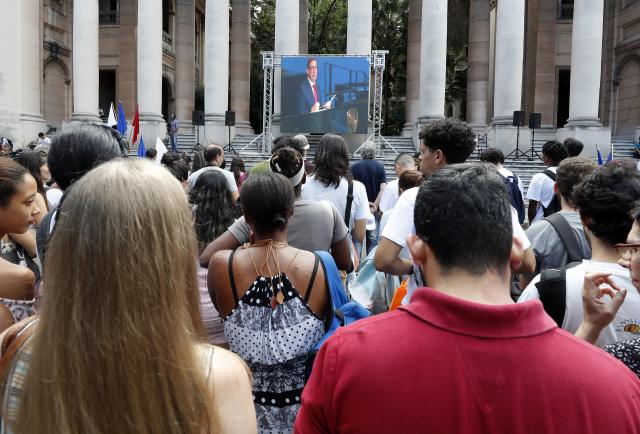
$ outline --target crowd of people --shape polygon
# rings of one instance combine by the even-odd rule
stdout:
[[[504,155],[497,149],[485,149],[478,163],[467,162],[476,145],[474,133],[464,122],[445,118],[427,124],[420,133],[420,153],[396,155],[393,174],[385,172],[373,146],[362,146],[360,161],[350,164],[348,145],[340,135],[325,134],[311,160],[306,136],[282,136],[273,141],[271,156],[247,169],[241,158],[235,155],[227,171],[225,149],[213,143],[192,157],[176,152],[129,159],[125,140],[112,128],[88,124],[66,129],[40,148],[14,153],[4,141],[0,165],[0,389],[1,433],[374,433],[403,432],[466,433],[640,433],[640,175],[633,160],[619,159],[601,166],[581,155],[582,143],[549,141],[541,149],[546,169],[532,178],[526,193],[519,175],[504,167]]]

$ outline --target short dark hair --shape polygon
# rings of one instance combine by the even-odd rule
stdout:
[[[505,157],[503,153],[499,149],[493,148],[488,148],[480,154],[480,161],[484,162],[488,162],[494,164],[504,164]]]
[[[593,235],[612,245],[624,242],[632,225],[630,214],[635,202],[640,199],[640,174],[637,170],[634,161],[627,159],[622,159],[611,162],[599,167],[580,184],[574,188],[575,203],[587,227]]]
[[[43,138],[45,136],[43,132],[39,132],[38,135],[38,137]]]
[[[11,159],[6,157],[0,157],[0,207],[5,208],[8,206],[12,198],[16,193],[18,185],[24,183],[24,176],[29,173],[27,169]]]
[[[570,206],[575,206],[574,187],[597,169],[596,163],[591,159],[583,157],[569,157],[561,162],[556,171],[556,183],[560,194]]]
[[[555,140],[551,140],[544,143],[542,147],[542,154],[548,158],[555,167],[563,160],[567,157],[567,150],[563,144]]]
[[[584,146],[582,142],[574,138],[566,138],[563,143],[567,151],[568,157],[574,157],[579,155],[583,151]]]
[[[447,164],[456,164],[465,162],[475,148],[475,137],[473,132],[469,126],[464,122],[450,118],[446,118],[439,120],[433,121],[423,127],[419,135],[419,139],[422,140],[423,144],[433,151],[440,149],[446,160]]]
[[[113,159],[125,155],[126,147],[119,133],[108,126],[88,125],[80,125],[67,129],[56,135],[52,141],[48,155],[48,163],[51,175],[62,190],[64,190],[96,166]]]
[[[153,148],[151,148],[146,150],[145,155],[146,158],[155,158],[157,155],[157,150]]]
[[[187,180],[189,172],[189,167],[180,154],[176,152],[167,152],[162,156],[161,163],[178,181],[183,182]]]
[[[315,57],[310,57],[307,59],[306,68],[308,69],[311,63],[312,62],[316,62],[317,65],[317,58]]]
[[[287,178],[282,175],[271,172],[263,172],[265,173],[253,174],[246,179],[242,186],[242,193],[240,197],[243,213],[246,219],[254,224],[256,229],[260,232],[281,229],[286,226],[290,213],[293,208],[295,198],[293,188]]]
[[[273,154],[269,164],[272,172],[281,174],[290,179],[296,176],[304,165],[304,160],[300,152],[290,147],[284,147],[286,148],[281,148]],[[298,185],[294,186],[294,191],[297,195],[301,190],[304,176]]]
[[[211,163],[223,153],[223,148],[216,144],[209,144],[205,149],[203,153],[203,156],[206,163]]]
[[[418,191],[414,211],[415,233],[429,245],[439,263],[445,272],[455,268],[463,269],[472,275],[482,275],[491,269],[507,272],[512,243],[512,218],[505,185],[494,166],[481,163],[466,163],[446,166],[427,177]]]
[[[315,178],[327,187],[332,185],[338,189],[342,178],[349,175],[349,154],[344,139],[340,136],[333,134],[324,134],[320,140],[315,157],[315,163],[316,167]]]

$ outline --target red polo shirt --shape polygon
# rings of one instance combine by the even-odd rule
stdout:
[[[494,433],[623,434],[640,433],[640,382],[625,366],[602,351],[557,328],[545,313],[539,301],[496,306],[468,302],[427,288],[420,288],[413,295],[411,304],[394,312],[366,319],[341,329],[323,346],[316,359],[311,377],[303,393],[302,404],[294,429],[298,433]]]

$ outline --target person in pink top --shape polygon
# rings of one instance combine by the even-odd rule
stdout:
[[[525,434],[640,433],[640,382],[624,365],[602,351],[558,328],[537,300],[514,305],[510,297],[510,272],[522,258],[522,246],[512,234],[510,209],[504,185],[493,166],[478,164],[449,165],[426,178],[417,195],[414,216],[416,233],[408,237],[408,246],[425,279],[426,287],[417,289],[410,303],[392,312],[361,320],[336,332],[321,348],[302,396],[302,405],[294,428],[297,433],[498,433]]]

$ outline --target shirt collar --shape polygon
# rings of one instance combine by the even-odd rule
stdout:
[[[420,288],[415,291],[408,305],[399,308],[434,326],[443,329],[459,334],[487,338],[520,338],[542,334],[557,327],[554,321],[546,314],[540,301],[534,300],[516,304],[502,305],[489,305],[472,302],[448,295],[430,288]]]
[[[313,87],[313,85],[316,83],[312,81],[311,81],[309,77],[307,75],[307,79],[310,85]]]

